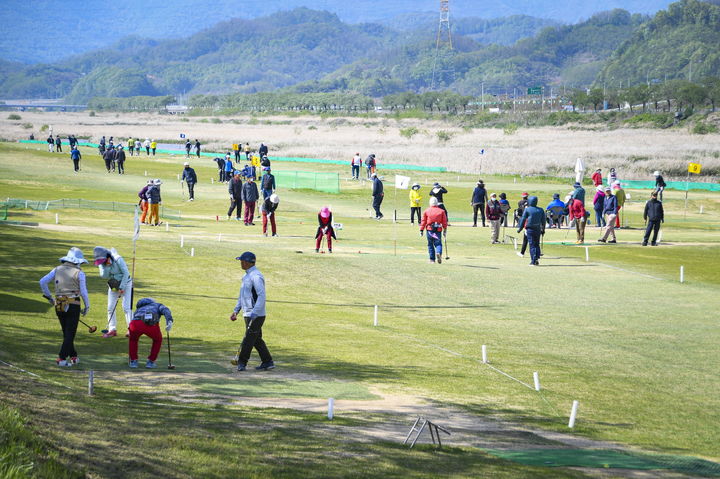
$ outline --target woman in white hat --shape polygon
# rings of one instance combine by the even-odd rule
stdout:
[[[57,366],[71,366],[79,362],[78,355],[74,345],[74,340],[81,313],[84,317],[90,308],[85,275],[81,270],[81,265],[88,262],[84,258],[82,251],[75,247],[71,247],[66,256],[58,259],[62,263],[52,270],[39,281],[44,296],[55,308],[56,314],[60,322],[63,333],[63,342],[56,360]],[[53,297],[48,287],[49,282],[55,282],[55,296]],[[80,310],[80,301],[81,297],[85,307]]]

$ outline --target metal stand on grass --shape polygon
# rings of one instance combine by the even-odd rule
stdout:
[[[415,435],[409,447],[412,448],[416,443],[425,427],[428,427],[433,444],[438,446],[440,449],[442,445],[439,433],[442,432],[448,435],[452,435],[449,431],[433,423],[420,415],[413,425],[403,444],[407,444],[415,432]]]

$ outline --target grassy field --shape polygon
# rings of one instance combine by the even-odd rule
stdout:
[[[632,190],[625,221],[633,228],[618,231],[618,246],[595,244],[596,228],[587,228],[590,262],[564,230],[548,230],[541,268],[532,268],[507,245],[489,245],[489,228],[470,228],[470,194],[477,177],[450,173],[412,177],[425,185],[437,179],[448,186],[447,205],[451,215],[448,260],[441,265],[428,265],[426,243],[407,222],[406,190],[396,195],[401,222],[370,220],[369,185],[343,181],[341,195],[302,191],[280,191],[279,238],[262,238],[260,228],[224,221],[227,205],[225,186],[209,183],[217,168],[210,159],[192,160],[200,178],[195,203],[184,203],[177,178],[183,158],[128,159],[126,176],[108,175],[95,152],[83,151],[82,173],[74,175],[69,157],[2,142],[0,146],[0,196],[44,201],[61,198],[133,202],[147,175],[162,178],[164,206],[182,211],[183,220],[171,221],[169,229],[144,227],[137,245],[136,297],[151,296],[171,307],[176,319],[172,346],[177,371],[129,371],[126,366],[127,343],[119,338],[105,340],[81,330],[77,341],[81,366],[60,371],[52,361],[60,340],[57,322],[40,296],[37,282],[73,244],[89,255],[95,245],[114,246],[130,260],[132,215],[95,210],[10,210],[10,220],[38,224],[37,228],[0,224],[0,359],[41,377],[3,367],[1,396],[17,429],[26,428],[44,444],[37,454],[91,477],[228,477],[339,477],[419,477],[437,475],[457,477],[578,477],[580,472],[503,461],[462,442],[435,452],[429,445],[410,451],[400,445],[405,435],[383,433],[382,425],[398,420],[393,400],[417,401],[417,415],[449,410],[478,423],[490,419],[551,432],[568,432],[567,419],[573,399],[581,402],[575,437],[614,442],[647,451],[720,459],[717,310],[720,305],[720,195],[692,192],[687,215],[682,193],[666,192],[666,220],[661,248],[641,247],[642,210],[647,192]],[[268,374],[234,374],[228,362],[241,339],[243,329],[227,320],[235,301],[242,272],[234,257],[247,249],[255,252],[268,286],[268,315],[264,335],[279,367]],[[564,195],[571,188],[555,182],[536,183],[484,177],[491,191],[505,191],[514,204],[522,191],[531,191],[546,205],[555,191]],[[331,204],[337,221],[344,225],[332,255],[313,253],[317,209]],[[92,307],[86,322],[105,327],[106,287],[92,266],[86,266]],[[321,412],[328,397],[338,398],[337,417],[330,423]],[[98,372],[95,397],[84,396],[88,368]],[[394,196],[389,173],[384,213],[390,219]],[[543,391],[537,392],[517,381],[532,385],[532,372],[539,371]],[[356,406],[386,398],[384,412]],[[277,163],[274,170],[310,168],[306,165]],[[481,346],[488,345],[490,367],[481,363]],[[373,327],[373,305],[379,305],[379,326]],[[452,414],[436,420],[452,429]],[[685,268],[685,284],[678,283],[680,265]],[[380,430],[372,439],[358,431]],[[150,345],[141,339],[141,359]],[[324,165],[322,171],[341,171]]]

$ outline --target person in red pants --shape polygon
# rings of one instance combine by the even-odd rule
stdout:
[[[279,196],[273,192],[261,205],[260,208],[262,215],[262,221],[263,235],[267,237],[267,229],[268,219],[270,220],[272,235],[274,237],[278,236],[276,231],[275,212],[279,203]]]
[[[138,368],[138,351],[139,339],[143,334],[149,336],[152,340],[151,350],[146,363],[145,367],[151,369],[157,367],[156,361],[160,351],[163,337],[159,326],[160,316],[164,316],[166,321],[166,331],[169,332],[173,324],[173,319],[170,309],[160,303],[155,302],[152,298],[141,298],[136,305],[136,311],[130,324],[129,329],[129,368]]]
[[[332,253],[332,240],[333,238],[337,239],[332,224],[332,213],[328,207],[323,207],[318,214],[318,219],[319,225],[316,234],[316,243],[315,248],[316,252],[320,252],[321,241],[325,236],[327,239],[329,253]]]

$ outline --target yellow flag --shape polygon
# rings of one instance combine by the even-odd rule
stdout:
[[[689,163],[688,168],[688,172],[696,174],[700,174],[701,172],[701,168],[702,168],[701,164],[695,163]]]

